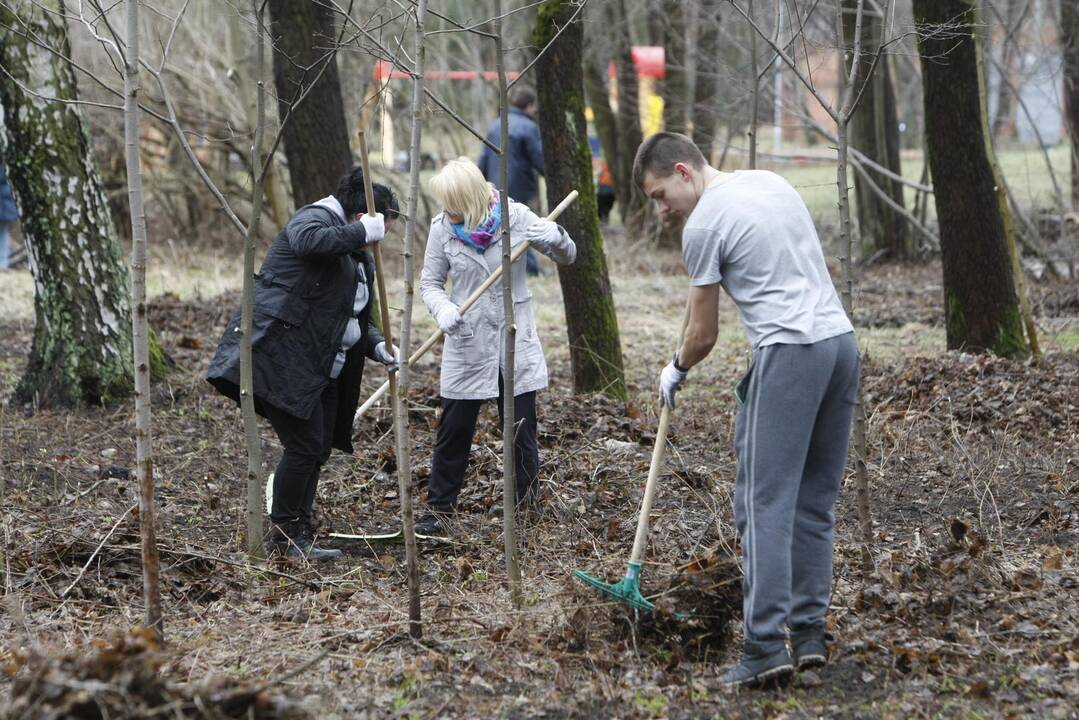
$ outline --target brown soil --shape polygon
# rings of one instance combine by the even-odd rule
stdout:
[[[731,388],[743,362],[737,352],[719,353],[675,416],[641,584],[662,610],[653,618],[639,618],[572,579],[577,568],[614,582],[624,573],[654,436],[651,378],[657,360],[650,340],[622,321],[634,403],[570,394],[565,353],[550,351],[552,386],[543,396],[540,440],[547,505],[521,522],[525,604],[515,611],[503,578],[500,502],[501,444],[494,407],[482,416],[453,543],[421,545],[424,639],[408,639],[402,546],[342,542],[345,559],[323,566],[248,564],[242,551],[244,449],[238,412],[201,379],[234,297],[194,302],[164,297],[154,303],[151,322],[181,369],[154,390],[154,441],[167,647],[153,649],[134,628],[142,617],[131,407],[32,412],[16,405],[0,405],[0,468],[6,612],[1,615],[4,716],[129,717],[168,705],[195,717],[310,715],[314,717],[1075,717],[1079,694],[1079,559],[1079,355],[1056,351],[1039,366],[953,352],[868,362],[864,371],[874,523],[873,568],[864,568],[851,486],[844,489],[837,512],[836,585],[829,622],[839,642],[828,667],[804,674],[786,691],[727,693],[715,682],[722,667],[738,656],[740,583],[730,504],[734,475]],[[396,530],[397,489],[388,412],[376,412],[358,431],[355,457],[334,456],[324,471],[318,506],[321,533]],[[931,270],[874,268],[862,284],[861,306],[868,324],[940,323]],[[437,369],[428,363],[417,368],[410,413],[418,495],[423,497],[437,412]],[[30,323],[0,323],[0,385],[7,397],[29,349]],[[1058,284],[1038,297],[1044,315],[1074,315],[1075,282]],[[264,426],[266,461],[274,463],[281,449]]]

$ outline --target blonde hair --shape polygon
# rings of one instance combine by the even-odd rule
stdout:
[[[492,189],[477,166],[469,158],[461,157],[449,162],[428,181],[429,188],[440,206],[448,213],[463,216],[465,228],[474,229],[486,219],[492,195]]]

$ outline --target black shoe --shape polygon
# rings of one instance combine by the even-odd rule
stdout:
[[[415,535],[426,536],[433,536],[440,537],[449,535],[449,530],[448,526],[449,514],[435,511],[422,514],[415,523],[414,529]]]
[[[322,561],[333,560],[341,557],[343,553],[339,550],[320,547],[314,543],[313,533],[309,524],[301,520],[291,523],[273,524],[268,549],[269,556],[275,554],[290,559],[302,559],[308,561]]]
[[[525,509],[534,510],[539,508],[546,504],[548,500],[548,491],[537,482],[536,482],[526,489],[518,488],[516,492],[517,504],[517,509]]]
[[[720,683],[728,687],[740,687],[759,688],[784,686],[791,680],[794,668],[791,658],[785,647],[771,653],[761,653],[753,651],[747,647],[740,662],[725,672],[719,679]]]
[[[790,638],[795,664],[799,671],[824,666],[828,660],[828,647],[834,640],[833,636],[823,628],[814,627],[791,631]]]

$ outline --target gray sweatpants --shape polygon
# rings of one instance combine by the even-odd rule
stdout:
[[[745,640],[759,651],[769,653],[783,648],[786,627],[796,630],[823,626],[831,592],[834,508],[845,468],[859,373],[859,357],[853,333],[848,333],[809,345],[774,344],[757,349],[749,372],[738,387],[743,403],[737,415],[735,439],[738,462],[734,512],[743,547]]]

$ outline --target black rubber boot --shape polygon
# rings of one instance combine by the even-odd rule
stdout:
[[[785,647],[777,650],[767,651],[750,643],[746,643],[741,661],[723,674],[719,680],[721,684],[730,687],[748,687],[753,688],[776,687],[786,685],[792,678],[794,667],[790,655]]]
[[[320,561],[333,560],[342,556],[342,551],[335,549],[321,548],[315,544],[311,527],[308,521],[301,520],[292,522],[273,525],[271,532],[268,550],[271,555],[276,554],[289,559],[301,559],[309,561]]]
[[[418,536],[439,537],[446,537],[450,535],[449,526],[449,521],[451,514],[432,510],[420,516],[415,522],[414,531]]]
[[[790,631],[790,638],[796,666],[799,671],[824,666],[828,660],[828,647],[835,639],[823,627],[813,627]]]

